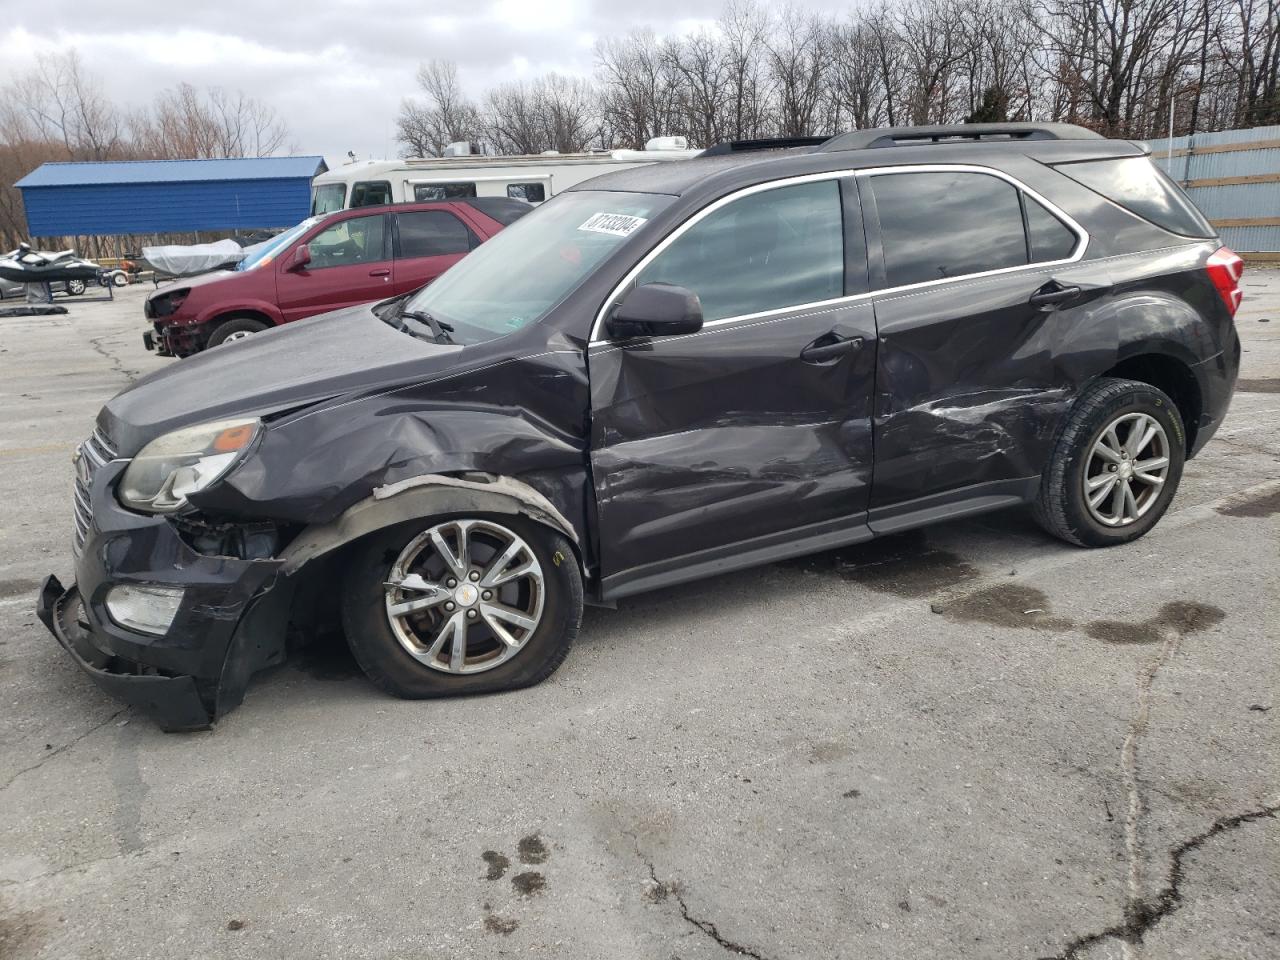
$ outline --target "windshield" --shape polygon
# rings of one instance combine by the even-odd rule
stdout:
[[[440,278],[411,298],[405,308],[426,313],[456,328],[454,339],[460,343],[476,343],[498,338],[536,322],[583,281],[595,266],[674,199],[664,195],[595,191],[574,191],[562,194],[534,210],[473,251]]]
[[[262,243],[249,248],[253,251],[236,265],[236,270],[241,271],[251,270],[270,263],[275,259],[276,255],[290,244],[309,228],[319,222],[320,217],[312,217],[274,237]]]
[[[313,192],[313,200],[311,212],[315,216],[343,209],[345,204],[346,192],[346,185],[342,183],[331,183],[315,186]]]

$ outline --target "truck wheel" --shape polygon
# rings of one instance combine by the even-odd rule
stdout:
[[[562,535],[518,516],[477,516],[427,520],[378,532],[361,542],[349,564],[342,603],[344,628],[355,658],[375,685],[395,696],[414,699],[497,691],[534,685],[551,675],[565,659],[579,629],[583,606],[583,584],[573,549]]]
[[[226,343],[243,339],[255,333],[262,332],[268,328],[267,324],[259,320],[249,317],[235,317],[227,320],[218,325],[210,336],[206,346],[210,348]]]
[[[75,279],[66,282],[65,287],[67,293],[74,296],[80,296],[86,291],[86,284],[84,280]]]
[[[1185,456],[1185,438],[1181,418],[1171,398],[1154,386],[1136,381],[1105,378],[1090,384],[1077,400],[1058,434],[1033,511],[1039,524],[1055,536],[1079,546],[1108,546],[1130,542],[1147,533],[1166,511],[1180,482]]]

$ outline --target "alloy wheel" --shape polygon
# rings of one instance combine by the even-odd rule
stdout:
[[[434,525],[410,541],[392,564],[384,585],[386,614],[393,633],[404,650],[427,667],[451,674],[471,674],[493,669],[518,654],[535,632],[542,617],[546,596],[545,580],[538,558],[526,541],[503,525],[485,520],[460,519]]]
[[[1115,528],[1128,526],[1143,517],[1158,500],[1170,468],[1170,446],[1164,427],[1150,414],[1132,412],[1118,416],[1100,432],[1089,453],[1082,481],[1084,498],[1090,513],[1100,524]]]

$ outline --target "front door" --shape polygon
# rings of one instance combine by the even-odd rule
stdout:
[[[392,287],[392,263],[390,235],[385,214],[379,213],[342,219],[321,229],[307,240],[311,256],[310,263],[299,269],[290,269],[290,255],[280,258],[277,276],[277,300],[286,322],[390,296]]]
[[[872,468],[871,411],[876,344],[872,307],[865,297],[849,297],[866,291],[866,257],[855,184],[833,178],[750,191],[697,216],[652,256],[633,282],[669,282],[691,289],[701,300],[706,325],[696,334],[595,341],[589,349],[592,402],[592,466],[597,502],[604,595],[614,596],[655,586],[695,568],[702,573],[861,538]]]

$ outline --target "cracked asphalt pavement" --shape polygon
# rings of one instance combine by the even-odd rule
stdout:
[[[1253,268],[1245,277],[1243,382],[1222,431],[1189,467],[1171,512],[1149,537],[1127,547],[1088,552],[1047,539],[1021,511],[993,515],[628,600],[615,611],[589,609],[576,650],[549,683],[513,694],[442,702],[396,702],[371,688],[341,645],[312,648],[255,681],[243,705],[209,734],[167,735],[105,697],[81,675],[33,616],[35,589],[45,573],[70,576],[71,454],[102,402],[132,378],[169,363],[142,351],[141,288],[125,289],[115,304],[70,303],[70,316],[0,321],[0,809],[0,958],[363,958],[539,956],[606,960],[853,957],[1272,958],[1280,955],[1280,567],[1280,273]]]

